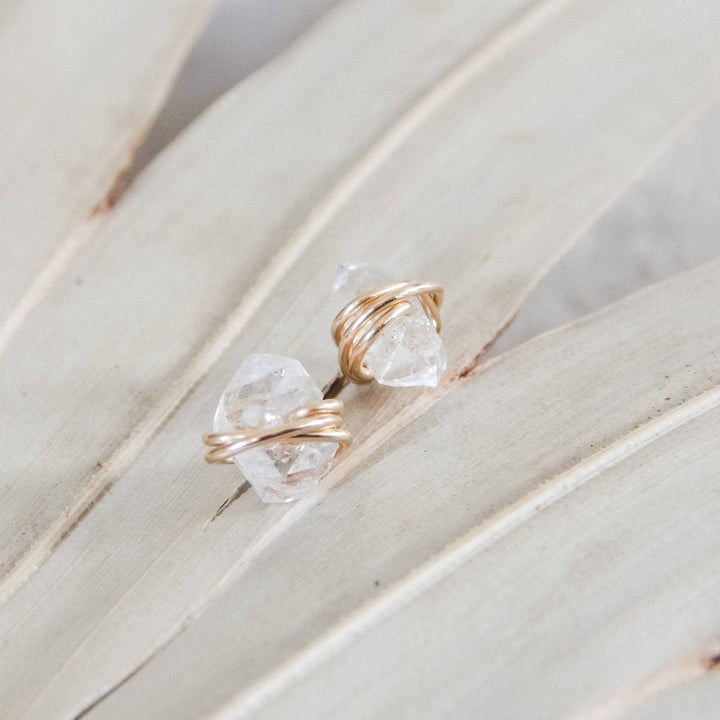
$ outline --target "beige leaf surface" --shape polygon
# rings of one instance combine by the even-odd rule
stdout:
[[[122,175],[169,88],[175,74],[211,8],[212,0],[123,0],[76,0],[60,3],[49,0],[13,0],[0,7],[0,185],[0,255],[0,353],[78,249],[91,236],[101,216],[115,202]]]
[[[313,717],[347,717],[442,717],[462,698],[494,717],[560,717],[619,692],[683,653],[705,652],[720,620],[717,603],[711,602],[720,575],[711,548],[717,546],[720,373],[720,317],[694,311],[720,301],[720,262],[716,261],[635,295],[584,321],[526,343],[450,389],[392,441],[365,462],[290,529],[192,625],[98,708],[97,718],[131,717],[143,708],[155,717],[245,717],[279,695],[273,716]],[[228,525],[243,518],[223,515],[217,522]],[[173,689],[177,677],[185,678],[183,690]],[[520,676],[524,693],[511,692]],[[692,538],[688,538],[687,517],[693,517]]]
[[[491,718],[609,717],[612,705],[604,712],[602,699],[695,652],[705,653],[691,661],[707,669],[710,646],[720,621],[720,611],[713,599],[718,592],[717,517],[720,506],[718,483],[720,416],[718,391],[698,402],[705,416],[695,421],[697,404],[646,431],[661,438],[594,476],[591,483],[536,516],[526,506],[532,499],[542,505],[552,488],[543,488],[499,519],[471,533],[441,558],[354,619],[324,638],[285,672],[301,674],[328,652],[325,662],[255,717],[276,718],[444,717],[463,707],[481,708]],[[215,715],[219,718],[239,718],[255,698],[251,697]],[[492,544],[493,538],[519,522],[514,513],[525,515],[523,525]],[[584,472],[580,468],[557,479],[572,486]],[[336,658],[326,648],[338,644],[344,649]],[[676,422],[681,426],[665,436],[666,424]],[[282,686],[282,680],[271,676],[266,684]]]
[[[73,265],[4,358],[2,447],[9,479],[3,511],[16,525],[3,524],[4,595],[18,586],[135,457],[185,395],[240,334],[243,351],[261,348],[298,354],[318,379],[331,375],[334,360],[326,329],[332,314],[326,300],[334,266],[339,261],[383,258],[390,269],[413,276],[433,275],[451,285],[446,325],[455,371],[460,373],[509,321],[530,286],[568,244],[650,159],[663,141],[715,90],[720,67],[714,33],[717,7],[701,5],[690,15],[669,1],[667,12],[653,14],[656,26],[648,27],[643,6],[552,2],[534,6],[498,29],[500,9],[461,3],[431,17],[423,4],[393,11],[394,26],[372,57],[348,55],[347,37],[364,29],[374,39],[382,18],[365,3],[344,6],[281,59],[221,102],[150,169]],[[476,12],[484,22],[478,48],[429,88],[351,168],[342,168],[357,150],[361,128],[368,142],[400,107],[401,97],[389,91],[403,78],[419,91],[418,56],[452,46],[456,54],[436,56],[434,73],[424,64],[426,82],[459,55],[459,45],[438,42],[459,28],[479,42],[466,14]],[[375,427],[399,407],[377,393],[359,410],[358,426]],[[362,87],[372,77],[372,92],[338,94],[350,77]],[[686,47],[680,58],[653,51],[660,37],[666,46]],[[585,102],[577,103],[577,65],[586,72]],[[618,64],[630,64],[635,56],[650,59],[631,74],[617,72]],[[402,55],[392,35],[414,38]],[[193,440],[182,439],[190,453],[200,420],[188,425]],[[353,64],[354,72],[337,75],[340,59]],[[54,357],[52,377],[46,373],[46,357]],[[15,477],[32,477],[34,482],[13,483]],[[330,51],[338,53],[338,62],[327,63]],[[312,176],[303,163],[313,157]],[[287,86],[304,88],[289,97]]]
[[[717,316],[696,309],[718,304],[718,264],[710,264],[622,303],[580,325],[536,340],[474,374],[483,351],[508,323],[538,279],[716,92],[720,75],[720,7],[710,2],[546,2],[524,7],[459,1],[439,7],[421,3],[349,3],[340,7],[280,58],[220,101],[146,171],[7,348],[0,384],[4,421],[0,445],[11,471],[1,515],[16,522],[2,541],[6,563],[0,637],[12,662],[0,678],[0,697],[12,718],[200,717],[305,706],[307,718],[354,694],[352,675],[365,661],[364,648],[382,648],[384,624],[394,622],[408,647],[422,636],[410,620],[436,591],[439,602],[472,604],[481,585],[475,583],[462,598],[452,593],[453,573],[507,547],[516,530],[556,542],[542,531],[544,518],[568,498],[582,494],[652,447],[675,448],[677,434],[701,424],[683,458],[708,445],[705,416],[718,402]],[[291,507],[267,507],[247,492],[212,522],[214,511],[240,481],[231,469],[204,467],[199,443],[225,381],[246,353],[261,350],[297,356],[321,383],[335,371],[328,294],[334,266],[342,260],[370,260],[406,277],[440,279],[447,288],[444,335],[452,361],[442,390],[420,393],[365,388],[347,393],[347,420],[357,436],[354,447],[327,478],[326,494]],[[596,697],[585,691],[579,669],[574,693],[560,710],[576,710],[624,689],[616,674],[607,673]],[[393,709],[391,692],[380,685],[356,712]],[[324,700],[303,690],[325,682],[337,654],[337,694]],[[532,567],[539,550],[499,566],[496,585],[515,568]],[[453,661],[459,693],[473,684]],[[57,358],[52,378],[44,377],[47,356]],[[496,605],[496,612],[521,612],[521,604]],[[44,406],[57,410],[38,427],[37,418]],[[600,521],[588,543],[610,530]],[[567,608],[595,628],[577,604]],[[651,567],[639,589],[654,587]],[[442,692],[428,712],[453,698]],[[692,617],[706,631],[709,614]]]
[[[435,89],[432,84],[474,48],[497,36],[504,43],[503,25],[520,4],[501,2],[483,5],[457,0],[440,11],[414,1],[397,6],[378,1],[342,5],[281,58],[221,100],[140,178],[63,275],[59,276],[46,302],[31,315],[2,356],[0,450],[6,461],[0,531],[0,564],[6,579],[0,590],[0,598],[18,586],[134,458],[186,394],[246,326],[309,243],[363,181],[454,86],[453,74]],[[542,17],[534,13],[520,16],[521,29],[530,30]],[[325,301],[326,286],[314,281],[313,299]],[[708,89],[703,79],[695,90],[702,97]],[[374,47],[371,54],[355,51],[364,44]],[[398,43],[397,37],[413,37],[413,43]]]
[[[696,720],[713,720],[717,714],[717,705],[720,694],[720,675],[717,671],[717,656],[709,658],[683,658],[677,667],[668,668],[642,685],[640,693],[620,697],[617,703],[609,703],[607,713],[604,706],[599,709],[607,719],[621,717],[625,720],[675,720],[684,716]]]

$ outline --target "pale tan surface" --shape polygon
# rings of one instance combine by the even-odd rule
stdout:
[[[269,703],[272,717],[475,717],[465,707],[487,711],[489,717],[560,718],[620,693],[682,654],[709,655],[719,613],[712,597],[720,568],[717,561],[718,447],[720,317],[692,314],[698,304],[711,306],[720,300],[720,264],[716,262],[629,299],[580,324],[524,345],[445,393],[425,412],[282,534],[189,628],[99,708],[95,718],[130,718],[143,707],[159,718],[245,717]],[[246,519],[237,511],[216,521],[226,526]],[[183,692],[172,691],[177,676],[187,678]],[[675,303],[659,302],[669,293]]]
[[[497,355],[538,334],[581,317],[651,283],[659,281],[720,255],[720,104],[714,103],[652,166],[644,175],[578,242],[547,275],[524,304],[512,325],[492,349],[490,356]]]
[[[717,619],[707,603],[718,571],[707,558],[715,536],[714,447],[718,378],[718,267],[713,263],[498,358],[486,368],[479,357],[558,258],[640,173],[663,176],[658,154],[715,94],[720,76],[720,8],[709,2],[620,2],[478,3],[459,0],[447,4],[358,2],[340,5],[284,54],[218,102],[144,171],[13,337],[3,357],[0,447],[8,470],[1,511],[5,568],[0,636],[9,664],[0,677],[0,699],[10,718],[234,717],[244,715],[335,717],[340,703],[362,717],[475,716],[486,707],[508,719],[600,710],[688,656],[706,658]],[[298,356],[321,383],[335,371],[327,294],[336,262],[380,258],[389,270],[442,280],[448,289],[444,320],[452,366],[442,390],[425,393],[365,389],[348,393],[347,423],[356,431],[356,446],[326,481],[324,496],[290,507],[266,507],[247,492],[213,523],[209,518],[240,480],[232,471],[203,466],[200,441],[221,388],[243,354],[259,349]],[[713,255],[712,226],[697,235],[698,258]],[[679,617],[667,635],[647,636],[659,617]],[[664,585],[666,559],[681,569]],[[357,695],[357,678],[373,682]]]
[[[428,13],[424,5],[393,9],[379,0],[377,8],[365,3],[342,6],[274,63],[221,99],[137,180],[53,286],[46,301],[28,319],[3,355],[0,451],[8,464],[4,513],[26,529],[20,535],[9,523],[0,528],[0,560],[6,576],[0,596],[14,591],[103,492],[127,469],[185,396],[234,342],[276,328],[305,336],[310,351],[299,354],[312,373],[329,378],[336,370],[328,328],[331,316],[326,302],[337,257],[368,252],[346,233],[343,246],[325,251],[323,271],[309,256],[292,292],[310,285],[312,292],[303,294],[312,307],[292,307],[302,323],[284,320],[274,304],[290,290],[284,279],[357,189],[428,114],[421,91],[435,99],[434,83],[479,42],[474,26],[480,21],[487,41],[515,8],[505,2],[481,8],[458,0],[454,12]],[[373,55],[359,55],[346,41],[364,27],[354,46],[373,41]],[[686,86],[689,97],[704,96],[708,77]],[[667,124],[685,115],[678,105],[688,99],[680,96],[670,111]],[[394,34],[411,31],[414,43],[398,46]],[[43,406],[54,408],[35,432]],[[187,450],[195,457],[196,423]],[[385,237],[367,236],[366,243],[376,247]],[[16,476],[37,478],[34,482],[14,483]],[[255,316],[261,306],[268,319],[260,323]],[[420,57],[433,59],[417,71]],[[316,318],[314,326],[305,326],[307,316]],[[49,375],[47,357],[55,360]],[[326,234],[334,242],[337,229]],[[316,314],[323,307],[328,318]]]
[[[0,251],[0,352],[31,309],[42,300],[54,278],[93,231],[97,218],[114,199],[118,181],[148,129],[185,55],[209,13],[212,0],[103,0],[75,0],[63,3],[46,0],[11,0],[0,7]]]

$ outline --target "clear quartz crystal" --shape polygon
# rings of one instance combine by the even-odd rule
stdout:
[[[412,298],[410,311],[398,318],[376,337],[365,356],[364,362],[379,384],[397,387],[422,386],[436,387],[447,365],[445,348],[441,339],[416,298]],[[333,288],[333,294],[337,301],[337,311],[356,297],[393,281],[383,270],[366,264],[339,265]]]
[[[255,354],[247,357],[241,364],[221,396],[214,419],[214,432],[219,433],[240,429],[270,428],[281,425],[289,412],[322,398],[322,393],[299,361],[291,358],[267,354]],[[278,443],[247,450],[234,456],[233,460],[265,503],[289,502],[309,494],[316,488],[319,480],[327,471],[338,449],[338,444],[331,442],[307,442],[300,444]]]

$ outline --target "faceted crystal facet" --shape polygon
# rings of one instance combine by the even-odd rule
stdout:
[[[282,425],[287,414],[300,407],[321,399],[322,392],[299,362],[291,358],[266,354],[257,354],[246,357],[222,394],[214,419],[214,432],[219,433],[240,429],[269,428]],[[300,444],[278,443],[250,449],[236,455],[232,458],[264,502],[268,503],[292,501],[310,493],[316,488],[319,480],[327,471],[338,449],[338,444],[331,442],[306,442]]]
[[[398,318],[376,337],[365,355],[364,362],[379,384],[397,387],[420,386],[436,387],[447,365],[445,349],[442,340],[416,298],[412,298],[410,311]],[[332,292],[338,301],[337,311],[353,299],[369,291],[393,281],[383,270],[366,264],[339,265]]]

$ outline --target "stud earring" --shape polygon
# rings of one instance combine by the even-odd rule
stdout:
[[[341,417],[343,405],[339,399],[324,399],[322,392],[299,361],[291,358],[266,354],[249,355],[243,361],[221,396],[213,421],[213,432],[204,436],[203,441],[209,448],[204,459],[210,463],[235,463],[263,501],[267,503],[290,502],[308,494],[315,489],[320,479],[329,469],[336,454],[350,444],[351,437]]]
[[[332,336],[337,346],[340,372],[325,388],[324,397],[335,397],[347,383],[367,383],[374,379],[380,384],[396,387],[425,386],[436,387],[447,365],[445,349],[439,335],[441,324],[439,311],[443,298],[443,289],[439,284],[430,282],[393,281],[384,271],[366,264],[342,265],[338,268],[332,294],[343,304],[332,324]]]

